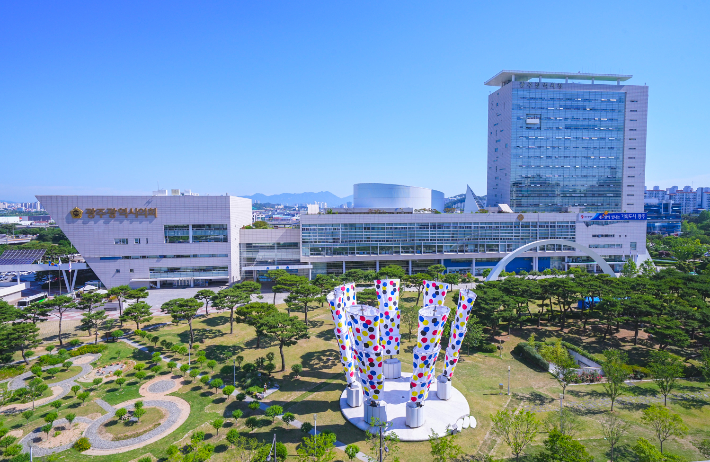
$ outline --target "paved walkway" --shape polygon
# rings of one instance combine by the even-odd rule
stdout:
[[[33,457],[41,457],[66,450],[71,448],[74,443],[79,437],[78,435],[77,438],[70,442],[61,446],[50,448],[44,448],[34,445],[33,450]],[[41,441],[43,434],[40,427],[38,427],[23,438],[19,442],[23,447],[23,452],[29,453],[30,449],[30,442],[36,443]],[[92,420],[81,416],[75,418],[73,424],[82,423],[91,424]],[[70,423],[65,419],[64,418],[56,420],[53,424],[54,426],[68,424]]]
[[[73,377],[53,384],[51,384],[52,396],[34,402],[35,407],[47,404],[62,398],[70,392],[72,386],[76,385],[76,381],[90,372],[93,368],[89,363],[96,361],[101,357],[101,354],[88,354],[75,357],[74,360],[89,358],[88,362],[81,364],[82,370]],[[32,401],[27,403],[16,403],[10,404],[0,409],[0,413],[6,414],[20,412],[33,407]],[[26,372],[12,379],[8,384],[8,390],[16,390],[24,387],[26,379],[34,374],[30,372]],[[43,370],[48,368],[53,366],[43,367]]]
[[[176,430],[186,421],[190,413],[190,406],[186,401],[178,397],[166,395],[180,388],[181,377],[175,376],[158,376],[147,382],[140,387],[139,392],[144,398],[122,402],[119,407],[132,410],[136,401],[143,401],[145,407],[160,407],[168,416],[164,422],[154,429],[135,438],[117,441],[106,440],[99,435],[98,430],[101,425],[114,417],[116,408],[104,402],[98,404],[109,413],[93,421],[84,434],[90,441],[93,448],[83,453],[87,455],[107,455],[125,452],[140,448],[159,440]],[[171,387],[161,386],[159,392],[151,391],[155,389],[154,384],[167,381],[175,382]]]

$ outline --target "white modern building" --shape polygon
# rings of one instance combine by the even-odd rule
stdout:
[[[362,183],[353,185],[353,208],[368,209],[394,209],[399,208],[403,209],[424,210],[436,210],[442,212],[444,209],[444,192],[433,190],[428,188],[409,186],[391,184],[371,183]]]
[[[578,207],[584,211],[643,212],[647,127],[648,87],[625,84],[633,76],[627,75],[526,71],[502,71],[484,83],[495,88],[488,97],[488,140],[487,195],[488,205],[509,204],[516,212],[558,212],[570,207]]]
[[[631,259],[640,262],[646,258],[646,222],[644,213],[481,213],[459,214],[376,214],[337,214],[303,215],[301,223],[301,261],[312,264],[312,274],[340,274],[351,269],[375,271],[386,265],[399,265],[409,274],[425,271],[432,264],[443,264],[449,272],[460,272],[481,275],[485,269],[492,269],[505,257],[520,247],[537,241],[562,240],[579,244],[599,255],[618,273],[626,260]],[[547,268],[565,270],[573,266],[580,266],[597,273],[602,270],[584,250],[554,243],[540,246],[520,254],[505,267],[507,271],[543,271]]]
[[[240,279],[239,262],[239,229],[252,223],[251,200],[233,196],[160,195],[156,196],[36,196],[103,283],[109,288],[126,284],[136,287],[186,286],[205,285],[211,282],[232,282]]]

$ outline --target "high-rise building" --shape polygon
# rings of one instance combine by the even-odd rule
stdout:
[[[648,87],[622,84],[632,75],[533,72],[527,71],[502,71],[484,84],[499,87],[488,96],[488,126],[487,201],[489,207],[507,203],[516,211],[559,212],[578,206],[582,211],[644,212],[644,200]]]

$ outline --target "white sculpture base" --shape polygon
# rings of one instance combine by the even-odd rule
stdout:
[[[351,386],[346,388],[347,396],[347,402],[350,407],[354,408],[362,406],[363,402],[363,395],[362,388],[357,384],[355,383]]]
[[[384,376],[386,380],[393,379],[399,379],[401,376],[401,361],[395,358],[385,359],[383,366],[384,372]]]
[[[452,382],[442,375],[437,377],[436,385],[437,387],[436,393],[439,399],[446,401],[451,399],[452,391],[453,387]]]
[[[406,413],[405,422],[406,426],[412,428],[416,428],[420,427],[424,425],[425,419],[425,415],[424,406],[419,406],[415,403],[410,402],[406,404]]]
[[[462,393],[452,386],[451,398],[445,401],[438,398],[434,382],[424,406],[426,411],[424,424],[420,427],[412,428],[406,425],[407,403],[411,402],[410,385],[411,373],[403,372],[401,379],[385,380],[384,388],[381,398],[386,404],[386,412],[387,420],[393,423],[390,431],[394,431],[402,441],[427,441],[432,430],[441,435],[446,434],[447,430],[463,422],[463,418],[471,413],[468,402]],[[346,419],[361,430],[368,431],[371,427],[365,420],[366,401],[362,407],[352,408],[347,404],[347,389],[341,393],[340,404],[341,412]],[[469,422],[476,422],[473,418]]]
[[[387,404],[384,400],[374,401],[370,399],[365,406],[365,421],[371,425],[375,425],[381,423],[387,422],[387,415],[386,408]]]

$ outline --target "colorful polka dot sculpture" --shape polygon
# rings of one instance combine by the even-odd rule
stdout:
[[[426,351],[431,350],[440,345],[442,333],[450,312],[450,308],[443,306],[428,306],[419,310],[418,337],[416,349],[417,347]]]
[[[443,375],[450,380],[458,363],[459,355],[463,340],[467,331],[467,324],[472,308],[477,296],[473,291],[462,289],[459,294],[459,299],[455,316],[452,322],[450,339],[446,351]]]
[[[399,301],[400,279],[374,280],[380,312],[382,316],[382,324],[380,328],[381,344],[384,349],[384,354],[389,355],[398,355],[400,350],[400,320]]]
[[[355,305],[357,304],[356,298],[355,283],[353,282],[349,282],[337,286],[334,290],[336,297],[340,294],[343,299],[344,307]]]
[[[429,350],[424,350],[420,348],[415,348],[413,354],[413,375],[410,384],[410,402],[420,403],[428,397],[428,392],[434,377],[435,364],[441,347],[437,347]]]
[[[424,289],[423,306],[443,306],[446,294],[448,293],[450,288],[449,284],[423,280]]]
[[[357,373],[356,358],[353,351],[352,338],[352,333],[349,321],[346,315],[343,300],[342,293],[338,293],[337,297],[335,292],[331,292],[327,297],[331,310],[331,312],[335,327],[334,331],[338,346],[341,361],[348,385],[357,381]]]
[[[380,327],[382,323],[382,317],[378,308],[362,305],[353,305],[346,307],[346,312],[352,328],[354,350],[358,359],[357,365],[358,373],[365,397],[375,400],[380,399],[384,389],[383,358],[383,348],[380,342]]]

